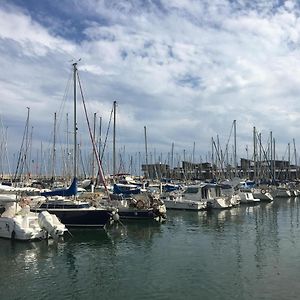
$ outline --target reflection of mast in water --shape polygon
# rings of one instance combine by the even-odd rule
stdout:
[[[296,216],[296,224],[297,228],[299,228],[299,224],[300,226],[299,221],[299,204],[300,198],[298,197],[296,197],[295,200],[295,205],[297,213]]]
[[[299,204],[300,198],[298,197],[294,197],[296,198],[289,198],[287,202],[286,201],[289,211],[290,224],[289,233],[289,242],[290,242],[294,245],[298,244],[297,243],[297,231],[299,228]],[[284,203],[283,200],[282,203]]]
[[[243,237],[243,235],[241,238],[241,234],[245,234],[241,230],[240,226],[235,226],[234,231],[235,229],[234,236],[234,242],[235,240],[234,248],[236,256],[236,270],[235,274],[236,276],[235,281],[235,285],[239,293],[239,298],[243,299],[244,297],[244,291],[243,282],[244,284],[243,268],[244,264],[242,254],[241,245],[241,241]],[[246,270],[248,270],[247,266],[246,265]]]
[[[270,257],[272,258],[275,257],[277,264],[279,259],[279,253],[280,249],[279,244],[278,222],[277,218],[278,210],[278,206],[269,203],[265,205],[261,205],[259,209],[254,213],[255,223],[255,245],[256,247],[255,260],[257,268],[259,271],[259,277],[263,276],[262,275],[264,266],[268,264],[267,262]],[[269,250],[274,255],[270,255]]]

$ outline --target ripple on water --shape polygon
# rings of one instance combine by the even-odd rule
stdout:
[[[254,206],[243,206],[223,211],[201,212],[168,212],[168,219],[165,224],[149,223],[129,223],[124,226],[111,226],[107,232],[96,230],[72,230],[73,237],[69,236],[60,244],[45,241],[34,243],[12,243],[6,240],[0,241],[0,270],[1,286],[7,287],[1,290],[1,299],[105,299],[113,300],[126,299],[232,299],[297,299],[300,292],[298,284],[300,257],[299,205],[298,200],[290,200],[278,199],[271,205],[264,203]]]

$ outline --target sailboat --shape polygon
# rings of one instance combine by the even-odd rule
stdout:
[[[154,220],[160,222],[164,222],[167,218],[165,205],[162,201],[146,191],[142,191],[141,187],[136,184],[129,184],[125,178],[122,182],[117,182],[116,177],[117,177],[116,170],[116,150],[115,152],[116,144],[116,101],[114,101],[113,106],[114,117],[113,122],[114,129],[113,132],[113,193],[108,194],[108,198],[103,198],[99,201],[105,205],[110,205],[117,208],[120,220]],[[128,175],[126,179],[129,179]]]
[[[31,209],[32,210],[38,212],[45,210],[55,215],[68,227],[103,227],[113,219],[117,219],[118,217],[115,209],[98,206],[96,207],[92,206],[88,201],[80,201],[76,198],[77,190],[77,133],[76,106],[76,81],[78,74],[77,63],[73,63],[74,100],[74,175],[72,183],[68,189],[59,189],[47,192],[41,193],[41,195],[46,197],[47,200],[38,206]]]

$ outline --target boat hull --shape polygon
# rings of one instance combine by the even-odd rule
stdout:
[[[36,226],[28,227],[22,227],[20,223],[15,218],[11,218],[1,217],[0,220],[0,237],[3,238],[24,241],[30,241],[44,239],[48,236],[47,232],[39,227],[38,224],[37,218],[31,218],[31,223],[34,222]],[[20,221],[23,222],[23,220]]]
[[[146,209],[140,209],[124,208],[120,208],[119,206],[118,210],[118,214],[120,218],[120,220],[158,220],[162,221],[166,219],[166,215],[162,213],[157,210],[158,211],[153,210],[152,208]]]
[[[111,217],[111,213],[107,210],[97,209],[93,210],[87,209],[47,209],[37,208],[32,211],[40,212],[45,210],[52,214],[55,214],[58,218],[65,226],[70,227],[103,227],[110,221]]]
[[[203,202],[199,201],[181,200],[175,201],[177,200],[172,200],[164,199],[164,202],[167,209],[178,210],[187,210],[196,211],[207,210],[207,204]]]

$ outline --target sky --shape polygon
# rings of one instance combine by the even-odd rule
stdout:
[[[43,0],[1,0],[0,5],[0,109],[2,142],[5,135],[9,153],[16,153],[20,150],[29,106],[30,119],[29,130],[32,153],[37,153],[41,147],[51,147],[53,143],[54,113],[57,112],[57,143],[66,143],[67,121],[72,127],[73,103],[70,79],[73,63],[79,60],[78,68],[91,123],[95,112],[97,123],[102,118],[102,132],[103,140],[109,122],[113,101],[117,101],[117,118],[116,133],[117,149],[126,156],[145,152],[144,139],[144,128],[146,125],[148,150],[152,160],[166,162],[167,153],[171,151],[172,143],[178,158],[190,158],[194,148],[194,161],[206,161],[210,159],[211,139],[218,140],[222,149],[233,144],[232,123],[236,119],[237,129],[237,157],[251,157],[253,149],[253,126],[261,134],[263,144],[267,145],[271,130],[276,142],[276,158],[287,158],[287,145],[295,140],[296,148],[300,143],[300,47],[300,7],[297,1],[261,0],[105,0]],[[83,117],[78,114],[82,124],[78,125],[79,140],[83,147],[91,147]],[[110,128],[106,153],[111,151],[112,132]],[[83,109],[79,99],[77,109]]]

